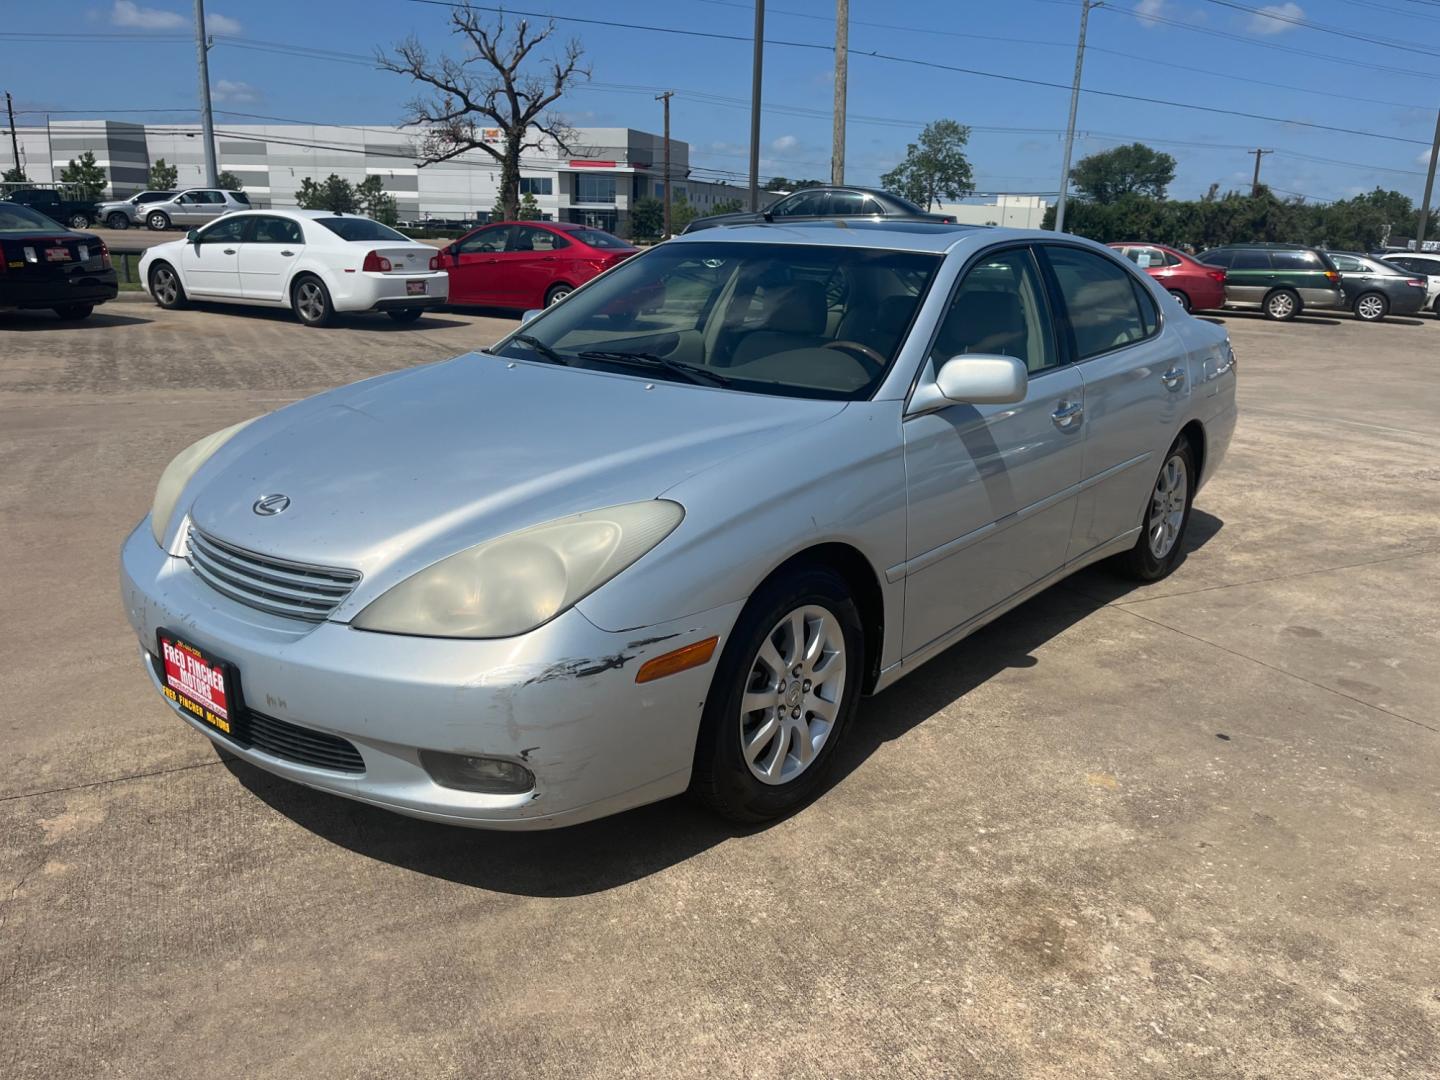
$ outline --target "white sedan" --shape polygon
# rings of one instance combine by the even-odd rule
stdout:
[[[145,288],[161,308],[178,308],[191,299],[291,309],[306,326],[325,326],[337,312],[384,311],[399,323],[413,322],[426,309],[444,304],[448,297],[448,274],[440,268],[440,253],[370,218],[328,211],[296,210],[264,210],[233,213],[187,234],[185,238],[149,248],[139,265]]]

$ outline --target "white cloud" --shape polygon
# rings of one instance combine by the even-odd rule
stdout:
[[[1416,162],[1423,167],[1428,167],[1431,161],[1432,151],[1428,150],[1424,150],[1416,157]]]
[[[1154,19],[1164,13],[1168,0],[1140,0],[1134,5],[1140,22],[1146,26],[1153,26],[1157,25]]]
[[[242,81],[219,79],[212,85],[212,96],[215,101],[225,103],[242,104],[255,103],[261,98],[258,90],[249,84]]]
[[[1252,33],[1263,35],[1272,35],[1282,33],[1296,28],[1292,20],[1304,18],[1304,9],[1292,0],[1287,0],[1283,3],[1268,5],[1258,9],[1257,13],[1252,15],[1248,23],[1248,27]]]
[[[110,20],[114,25],[141,29],[162,30],[183,29],[191,25],[190,20],[182,14],[155,8],[145,8],[130,0],[115,0]]]
[[[243,28],[240,21],[217,12],[206,14],[206,24],[207,32],[236,35],[241,33]]]
[[[779,137],[774,140],[771,145],[771,149],[778,153],[786,153],[798,147],[799,143],[799,139],[790,133]]]

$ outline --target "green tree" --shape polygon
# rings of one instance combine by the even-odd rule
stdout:
[[[72,185],[81,199],[92,200],[99,198],[109,181],[105,169],[97,164],[93,151],[86,151],[77,159],[71,159],[67,166],[63,167],[60,174],[60,182]]]
[[[220,171],[217,177],[217,185],[220,189],[228,191],[243,191],[243,181],[233,173],[228,171]]]
[[[178,185],[178,168],[167,163],[164,158],[159,158],[150,166],[148,181],[148,185],[151,189],[160,190],[175,190]]]
[[[541,220],[544,216],[533,193],[527,192],[523,195],[518,211],[518,220]]]
[[[745,207],[741,199],[737,197],[714,204],[708,212],[711,215],[715,215],[744,212]]]
[[[763,186],[764,190],[774,192],[790,192],[811,187],[824,186],[825,181],[810,179],[802,179],[792,180],[779,175],[767,181]]]
[[[308,177],[303,178],[296,196],[298,206],[303,209],[316,209],[347,213],[357,213],[358,205],[354,187],[347,181],[332,172],[324,181],[317,184],[314,180]]]
[[[1099,203],[1109,203],[1127,195],[1135,194],[1159,199],[1165,197],[1166,190],[1175,177],[1176,161],[1172,156],[1137,142],[1093,154],[1081,159],[1070,172],[1070,179],[1081,194]]]
[[[636,240],[656,240],[660,238],[663,227],[663,204],[660,199],[650,196],[645,196],[636,200],[631,206],[629,222],[630,238]]]
[[[29,182],[29,178],[26,174],[23,166],[18,164],[6,170],[0,177],[0,182],[9,183],[22,183]]]
[[[673,234],[680,234],[696,217],[700,216],[698,209],[690,203],[684,195],[672,199],[671,216],[671,228]]]
[[[359,211],[378,221],[388,225],[392,225],[399,219],[396,199],[385,191],[383,178],[377,174],[371,174],[364,180],[354,186],[354,196]]]
[[[939,120],[926,125],[918,141],[907,146],[906,157],[892,170],[880,177],[884,187],[928,209],[943,198],[956,199],[973,191],[972,168],[964,152],[970,133],[969,128],[952,120]]]
[[[397,45],[392,53],[377,53],[378,66],[420,83],[425,93],[408,103],[409,120],[425,130],[417,149],[428,163],[447,160],[476,149],[499,164],[500,217],[514,219],[519,213],[520,156],[527,150],[573,153],[575,130],[548,111],[575,82],[589,77],[589,70],[579,65],[583,51],[578,41],[569,41],[561,55],[538,63],[529,58],[556,31],[553,20],[536,32],[524,18],[518,21],[509,35],[503,13],[492,26],[465,0],[450,9],[451,31],[465,40],[465,57],[431,56],[414,35]]]

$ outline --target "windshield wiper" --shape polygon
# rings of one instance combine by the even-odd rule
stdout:
[[[677,373],[694,383],[721,386],[729,386],[734,380],[707,368],[649,353],[620,351],[590,350],[581,352],[577,355],[583,359],[611,362],[649,368],[659,368]]]
[[[527,334],[514,334],[511,340],[527,345],[537,352],[547,361],[564,366],[572,366],[571,360],[567,358],[534,336]]]

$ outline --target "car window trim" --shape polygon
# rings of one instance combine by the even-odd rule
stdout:
[[[1068,306],[1065,302],[1058,278],[1042,249],[1061,247],[1098,254],[1094,249],[1084,245],[1049,239],[1035,243],[1036,253],[1050,277],[1055,296],[1053,300],[1064,313],[1064,324],[1073,364],[1079,366],[1094,360],[1111,356],[1124,350],[1145,344],[1162,336],[1166,328],[1167,314],[1162,305],[1151,299],[1156,312],[1155,330],[1139,339],[1119,345],[1087,357],[1080,357],[1069,315]],[[1141,270],[1126,259],[1111,258],[1128,276],[1134,287],[1151,288],[1148,273],[1142,287],[1139,285]],[[1136,301],[1138,308],[1141,298],[1137,294]]]

